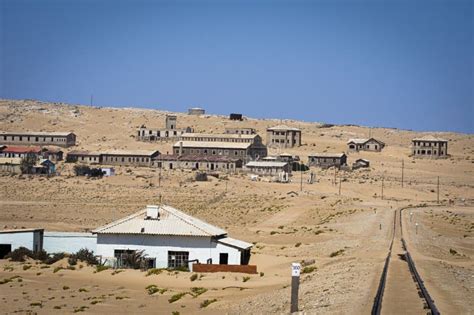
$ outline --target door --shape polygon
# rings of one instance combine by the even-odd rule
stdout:
[[[5,256],[11,252],[11,244],[0,244],[0,259],[4,259]]]
[[[228,263],[228,253],[220,253],[219,258],[219,264],[223,265],[227,265]]]

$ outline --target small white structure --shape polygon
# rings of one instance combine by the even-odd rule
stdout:
[[[291,169],[288,162],[276,161],[250,161],[245,166],[245,170],[246,170],[255,174],[263,176],[280,176],[281,173],[285,173],[289,174],[291,173]]]
[[[13,230],[4,230],[0,231],[0,259],[2,259],[9,253],[20,247],[24,247],[35,252],[43,250],[43,237],[44,229],[15,229]]]
[[[173,268],[188,267],[191,271],[193,262],[229,265],[247,265],[250,257],[250,250],[252,244],[228,238],[226,231],[184,213],[172,207],[165,205],[150,206],[134,214],[101,227],[93,231],[97,236],[97,255],[102,256],[102,260],[115,263],[119,266],[123,266],[122,258],[127,254],[143,250],[148,260],[148,267],[163,268]]]
[[[188,115],[203,115],[205,114],[205,110],[203,108],[197,107],[192,107],[194,108],[189,108],[188,111]]]
[[[111,176],[115,176],[115,169],[110,167],[108,168],[101,168],[102,173],[107,177]]]
[[[97,236],[91,233],[75,232],[49,232],[45,231],[43,239],[43,247],[46,252],[51,253],[58,253],[62,252],[67,253],[75,253],[81,249],[87,249],[96,252]]]

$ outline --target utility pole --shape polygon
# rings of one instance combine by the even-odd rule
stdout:
[[[439,184],[440,186],[439,175],[437,178],[437,201],[438,205],[440,203],[439,198]]]
[[[337,178],[336,180],[337,170],[335,165],[334,168],[334,185],[337,185]]]
[[[93,104],[93,94],[91,94],[90,101],[90,105],[92,108]]]
[[[402,167],[401,182],[401,186],[403,189],[404,185],[404,159],[402,159]]]
[[[382,201],[384,197],[384,177],[382,177],[382,182],[381,195]]]
[[[340,177],[339,184],[339,195],[341,195],[341,186],[342,180]]]
[[[303,191],[303,177],[302,164],[300,164],[300,173],[301,177],[300,184],[300,191]]]
[[[158,187],[161,187],[161,174],[163,165],[163,161],[161,158],[160,162],[159,173],[159,177],[158,182],[159,180]]]

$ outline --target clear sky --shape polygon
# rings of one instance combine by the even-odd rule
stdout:
[[[131,106],[183,111],[192,106],[203,106],[209,113],[226,114],[233,112],[260,118],[288,118],[329,123],[392,127],[417,130],[474,132],[474,0],[426,0],[228,1],[176,1],[0,0],[0,97],[86,104],[90,104],[90,95],[94,94],[94,106]]]

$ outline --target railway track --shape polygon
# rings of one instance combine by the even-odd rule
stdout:
[[[371,312],[373,315],[377,315],[382,313],[391,314],[398,314],[402,313],[407,314],[429,314],[436,315],[440,314],[425,286],[423,280],[417,270],[414,262],[409,252],[405,241],[403,237],[402,224],[402,212],[404,208],[395,210],[393,224],[392,237],[388,252]]]

